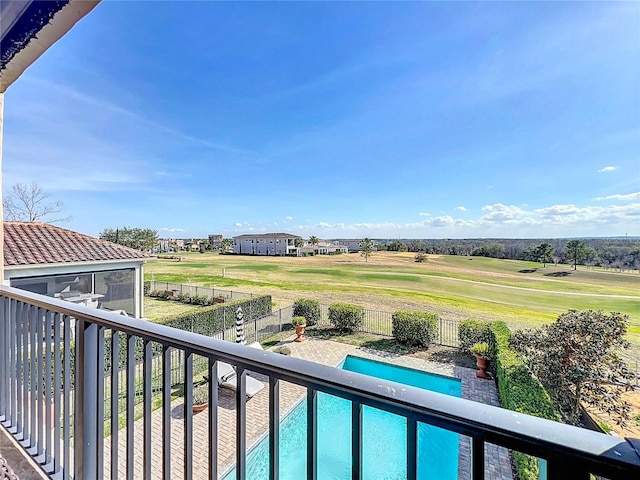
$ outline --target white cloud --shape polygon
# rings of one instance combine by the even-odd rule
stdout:
[[[507,206],[499,203],[492,205],[488,205],[481,208],[484,211],[488,213],[480,217],[479,222],[485,222],[510,223],[518,223],[524,221],[526,214],[524,210],[516,206]]]
[[[601,173],[613,171],[617,170],[618,167],[614,166],[606,166],[596,171],[599,173]]]
[[[234,225],[237,227],[242,227],[242,223],[238,222],[237,221]]]
[[[527,209],[523,206],[506,205],[501,203],[486,205],[482,208],[483,214],[474,219],[463,219],[448,215],[441,215],[418,222],[410,223],[379,222],[373,223],[334,223],[326,222],[302,224],[290,229],[302,235],[317,235],[326,238],[359,238],[367,236],[374,238],[475,238],[501,237],[524,238],[622,235],[626,233],[630,235],[640,235],[640,202],[623,205],[601,206],[579,206],[572,204],[560,204],[534,209]]]
[[[467,209],[463,206],[459,206],[455,208],[455,210],[462,211],[467,211]]]
[[[628,194],[617,194],[601,197],[597,197],[593,199],[597,201],[610,200],[631,201],[635,201],[640,200],[640,192],[635,192]]]
[[[286,216],[285,219],[286,221],[290,221],[294,219],[292,216]]]
[[[431,216],[431,214],[426,212],[419,212],[419,216]]]
[[[185,232],[185,229],[179,228],[174,228],[164,227],[159,229],[160,231],[175,232]]]
[[[455,224],[455,220],[450,216],[446,216],[442,216],[436,217],[425,222],[425,226],[426,225],[438,228],[441,227],[453,226]]]

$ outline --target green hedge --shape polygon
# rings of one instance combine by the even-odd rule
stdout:
[[[201,308],[192,313],[158,319],[156,323],[208,336],[212,336],[225,328],[229,328],[235,324],[236,309],[240,306],[243,312],[243,320],[246,322],[272,313],[272,297],[268,295],[254,297],[217,304]],[[127,348],[125,334],[120,333],[120,346],[119,357],[120,367],[126,366]],[[143,357],[143,338],[135,337],[135,359],[140,361]],[[105,364],[110,364],[111,354],[111,342],[108,338],[105,344]],[[154,356],[160,354],[162,350],[162,345],[152,341],[152,351]]]
[[[476,343],[486,342],[487,343],[491,343],[492,337],[490,330],[490,323],[481,321],[468,319],[460,322],[458,332],[460,347],[464,349],[468,349]]]
[[[542,385],[530,372],[514,350],[509,348],[510,330],[504,322],[491,322],[489,332],[492,358],[495,362],[497,380],[501,403],[504,408],[538,417],[559,421],[560,416],[555,409],[550,397]],[[537,458],[515,451],[513,451],[514,461],[521,480],[537,480],[539,471]]]
[[[360,306],[343,303],[336,303],[329,306],[328,312],[329,316],[329,320],[332,326],[339,331],[352,333],[358,331],[362,326],[364,319],[364,308]]]
[[[397,311],[392,314],[392,335],[401,343],[413,346],[419,346],[428,347],[435,339],[437,335],[439,322],[439,317],[435,314],[423,312]]]
[[[300,316],[305,317],[308,326],[312,326],[319,323],[321,318],[321,311],[319,302],[317,300],[305,299],[297,299],[293,305],[293,316]]]

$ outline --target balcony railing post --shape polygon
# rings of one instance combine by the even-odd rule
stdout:
[[[317,401],[318,393],[316,390],[308,388],[307,391],[307,480],[315,480],[317,477]]]
[[[74,431],[75,435],[74,443],[75,451],[75,476],[79,479],[93,479],[102,477],[102,472],[97,471],[98,462],[97,458],[98,434],[97,423],[98,381],[103,381],[103,377],[98,370],[98,325],[79,318],[77,333],[76,354],[75,398],[76,402]]]
[[[485,457],[485,443],[483,439],[475,436],[472,440],[472,480],[480,480],[484,479],[484,475],[485,467],[484,469]]]
[[[8,395],[8,386],[10,381],[7,374],[9,370],[9,364],[8,357],[11,352],[11,348],[9,340],[9,326],[10,318],[7,312],[9,301],[5,296],[0,299],[0,314],[1,312],[0,322],[0,385],[2,385],[2,389],[0,389],[0,421],[4,421],[7,417]]]

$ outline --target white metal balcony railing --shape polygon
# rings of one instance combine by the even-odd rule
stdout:
[[[142,463],[143,478],[152,478],[152,362],[162,358],[162,429],[154,434],[162,437],[161,476],[169,480],[174,472],[191,479],[194,471],[192,395],[194,355],[207,357],[209,378],[217,378],[217,360],[233,364],[237,368],[235,459],[237,479],[246,479],[247,424],[246,373],[249,369],[269,377],[269,456],[270,478],[279,478],[280,382],[290,382],[307,388],[307,477],[313,480],[317,476],[316,394],[323,391],[352,401],[352,479],[362,478],[361,411],[366,404],[407,418],[407,479],[417,479],[418,446],[416,436],[418,421],[430,424],[471,437],[472,449],[471,471],[474,479],[485,476],[484,444],[491,443],[546,459],[548,478],[589,478],[590,473],[618,479],[640,478],[640,458],[631,441],[541,419],[466,400],[379,380],[358,374],[198,335],[69,303],[9,287],[0,287],[0,421],[49,475],[55,478],[102,479],[105,461],[118,466],[119,442],[126,440],[126,478],[134,478],[134,398],[139,379],[143,396],[143,441],[135,462]],[[184,350],[184,421],[180,473],[171,462],[176,446],[171,440],[171,351]],[[208,415],[208,478],[218,478],[218,452],[220,432],[217,415]],[[125,391],[126,422],[119,430],[118,419],[123,417],[118,395],[112,395],[105,406],[105,387],[115,392]],[[210,412],[218,412],[218,384],[209,382]],[[119,385],[120,371],[109,366],[119,365],[120,353],[127,345],[124,363],[126,386]],[[135,341],[141,342],[142,374],[136,367]],[[112,434],[105,438],[105,417]],[[118,468],[111,468],[111,478],[118,478]],[[161,346],[155,359],[152,344]],[[124,335],[126,345],[122,345],[118,332]]]

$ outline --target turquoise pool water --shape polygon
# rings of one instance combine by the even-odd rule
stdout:
[[[363,413],[363,477],[367,479],[392,480],[406,479],[406,419],[391,413],[365,406]],[[318,393],[318,478],[324,480],[341,480],[351,477],[351,402],[328,394]],[[457,479],[458,467],[458,435],[436,427],[418,423],[418,478]],[[347,356],[341,368],[360,373],[458,397],[461,395],[461,381],[455,379],[351,356]],[[298,480],[306,478],[306,401],[302,401],[282,421],[280,427],[280,478],[284,480]],[[247,480],[268,480],[268,437],[264,437],[247,455]],[[231,470],[223,479],[228,480],[235,478],[235,470]]]

